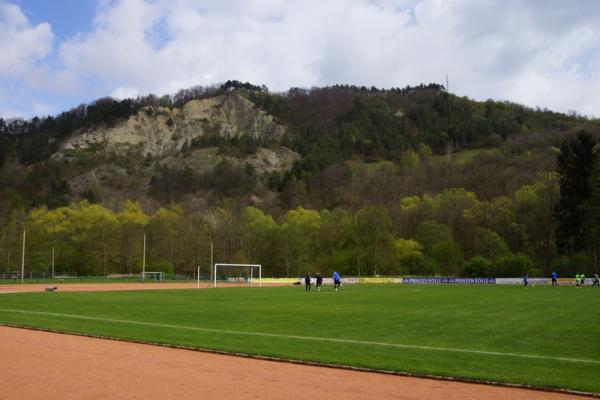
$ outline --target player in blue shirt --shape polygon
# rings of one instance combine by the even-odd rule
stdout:
[[[552,272],[551,274],[552,284],[553,288],[555,286],[557,286],[557,274],[556,272]]]
[[[334,287],[335,291],[338,291],[339,288],[341,288],[341,278],[338,272],[334,272],[333,275]]]
[[[526,273],[523,278],[523,282],[525,287],[529,286],[528,285],[528,274]]]

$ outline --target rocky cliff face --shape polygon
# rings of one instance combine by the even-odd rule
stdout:
[[[113,126],[75,133],[60,145],[60,150],[53,156],[53,160],[70,166],[69,182],[72,193],[81,194],[90,190],[102,197],[102,201],[117,204],[125,198],[145,198],[150,191],[152,179],[165,168],[186,173],[192,172],[198,176],[212,172],[215,167],[224,161],[241,169],[251,166],[257,175],[288,171],[300,155],[279,144],[286,131],[285,127],[246,98],[236,93],[228,93],[205,99],[189,101],[180,108],[146,107],[126,120]],[[269,148],[259,146],[253,153],[234,156],[230,154],[221,154],[217,147],[208,147],[206,139],[203,146],[190,146],[195,139],[212,137],[229,138],[240,136],[251,137],[270,144]],[[204,194],[200,193],[195,198],[200,201]]]
[[[55,157],[59,158],[68,157],[71,151],[85,149],[92,147],[99,148],[112,152],[125,152],[133,150],[145,156],[160,157],[177,155],[187,143],[191,143],[194,139],[209,135],[228,137],[247,135],[259,139],[280,139],[285,132],[285,127],[277,123],[272,116],[256,107],[251,101],[237,94],[225,94],[206,99],[189,101],[182,108],[148,107],[115,126],[78,133],[64,142]]]

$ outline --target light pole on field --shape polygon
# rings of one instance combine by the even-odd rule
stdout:
[[[51,277],[54,278],[55,274],[55,241],[53,241],[52,250],[52,254],[51,273]]]
[[[142,280],[145,281],[145,274],[146,256],[146,235],[144,231],[143,238],[143,254],[142,273]]]
[[[214,277],[213,276],[214,271],[213,270],[213,244],[212,235],[209,233],[207,233],[207,235],[210,241],[210,268],[209,266],[210,272],[210,280],[212,281]]]
[[[24,284],[24,279],[25,261],[25,249],[26,237],[26,233],[25,229],[23,229],[22,246],[22,254],[21,273],[21,284]]]

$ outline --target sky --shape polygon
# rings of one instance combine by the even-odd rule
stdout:
[[[159,96],[197,85],[210,85],[232,79],[266,85],[271,91],[285,91],[289,88],[349,84],[387,88],[432,83],[445,84],[448,75],[450,92],[478,100],[506,100],[530,106],[600,117],[600,0],[235,0],[0,0],[0,117],[30,117],[55,114],[102,97],[126,98],[153,93]]]

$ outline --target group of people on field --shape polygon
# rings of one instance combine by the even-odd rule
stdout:
[[[333,275],[334,288],[337,292],[342,286],[341,277],[338,272],[334,272]],[[307,273],[304,278],[305,284],[305,290],[310,292],[311,288],[311,277],[310,273]],[[320,291],[322,284],[323,278],[319,272],[315,276],[315,281],[316,281],[315,285],[318,291]]]
[[[576,287],[581,288],[585,283],[585,274],[576,274],[575,277]],[[600,287],[600,278],[597,272],[592,278],[592,287],[596,286]],[[558,276],[556,272],[552,272],[551,274],[552,286],[558,286],[557,280]],[[528,285],[528,274],[524,274],[523,281],[525,287],[529,286]]]
[[[586,280],[585,274],[581,273],[583,274],[576,274],[575,278],[576,282],[576,287],[577,287],[581,288],[585,283],[585,278]],[[592,287],[596,286],[600,287],[600,279],[598,273],[595,273],[593,277],[592,278]]]

